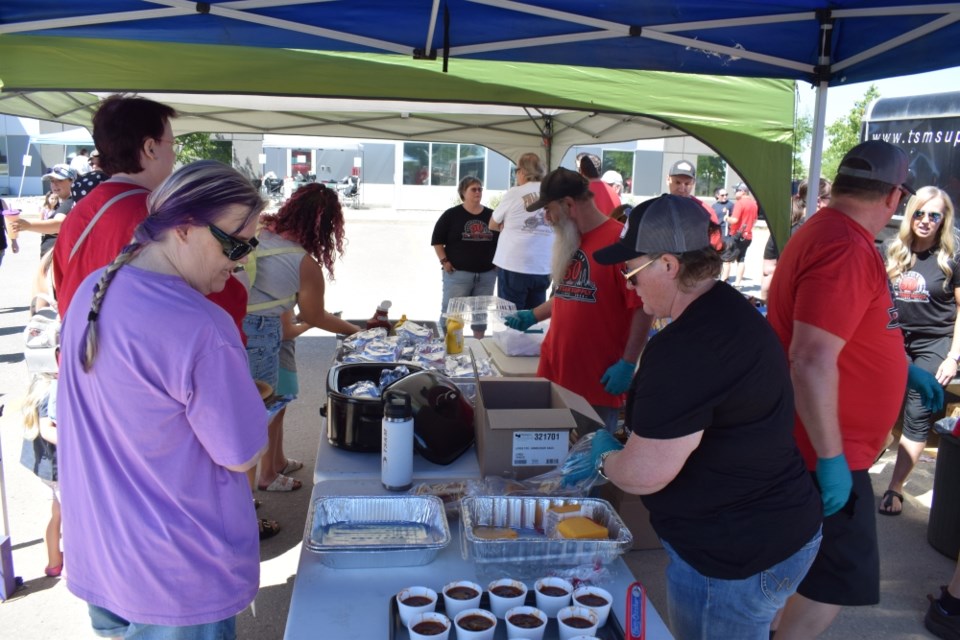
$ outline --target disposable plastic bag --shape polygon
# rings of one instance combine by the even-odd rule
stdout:
[[[541,347],[545,334],[543,333],[528,333],[516,330],[509,327],[502,331],[495,331],[492,335],[494,341],[504,354],[508,356],[539,356]]]

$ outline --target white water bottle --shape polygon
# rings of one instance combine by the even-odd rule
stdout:
[[[414,442],[414,423],[409,393],[398,391],[387,391],[384,397],[384,416],[382,424],[382,455],[381,480],[385,489],[393,491],[403,491],[409,489],[412,485]]]

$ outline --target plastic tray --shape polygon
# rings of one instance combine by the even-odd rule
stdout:
[[[485,324],[496,321],[501,323],[506,316],[516,313],[517,309],[514,303],[495,296],[475,296],[471,297],[456,297],[449,300],[445,317],[459,317],[465,322],[471,324]]]
[[[375,568],[425,565],[432,561],[440,551],[450,543],[451,536],[442,501],[434,496],[404,496],[349,496],[321,497],[311,504],[304,535],[304,544],[311,551],[319,554],[322,564],[336,568]]]
[[[390,600],[390,640],[409,640],[409,632],[400,618],[395,595]],[[596,631],[595,635],[602,640],[621,640],[625,638],[624,631],[612,610],[605,624]],[[543,640],[557,640],[559,636],[558,624],[555,617],[550,617],[544,633]],[[507,628],[504,619],[498,619],[494,637],[494,640],[507,640]],[[531,587],[528,591],[524,605],[536,607],[536,595]],[[479,608],[490,611],[489,593],[485,591],[482,595]],[[445,614],[443,595],[437,590],[439,596],[436,611]],[[452,630],[449,638],[455,637],[456,631]]]
[[[632,547],[633,541],[632,535],[610,503],[600,499],[585,498],[489,496],[470,496],[461,501],[462,530],[461,549],[464,559],[471,559],[478,564],[498,564],[513,565],[518,570],[524,566],[542,572],[544,566],[566,566],[602,564],[610,563]],[[581,505],[586,516],[607,527],[610,538],[603,540],[550,539],[544,534],[545,514],[548,508],[570,504]],[[476,526],[508,527],[519,531],[517,539],[483,539],[473,534]],[[520,578],[525,576],[514,571],[512,575]]]

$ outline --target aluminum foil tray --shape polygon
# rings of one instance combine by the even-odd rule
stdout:
[[[608,501],[590,498],[495,496],[470,496],[461,501],[462,532],[461,539],[461,550],[465,559],[472,558],[475,563],[546,563],[566,566],[612,562],[633,545],[632,535]],[[604,540],[548,539],[544,533],[545,512],[550,508],[570,504],[582,505],[584,515],[607,527],[610,539]],[[473,532],[479,526],[506,527],[518,531],[517,539],[482,539]]]
[[[319,554],[324,565],[336,568],[372,568],[425,565],[431,562],[442,548],[450,544],[451,536],[442,501],[434,496],[340,496],[319,498],[310,506],[303,541],[309,550]]]

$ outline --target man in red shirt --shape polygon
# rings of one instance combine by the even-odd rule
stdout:
[[[724,217],[724,221],[728,223],[730,235],[734,237],[735,247],[734,260],[730,262],[724,262],[721,274],[721,281],[726,281],[735,264],[736,272],[734,287],[738,289],[742,286],[742,282],[745,272],[745,260],[747,250],[751,244],[753,228],[758,218],[759,210],[757,203],[746,184],[741,183],[736,188],[735,197],[736,201],[732,213]]]
[[[507,319],[507,325],[520,331],[548,318],[553,318],[542,346],[537,375],[548,379],[583,396],[595,409],[611,432],[615,430],[620,407],[623,403],[641,351],[646,342],[653,318],[642,310],[642,300],[627,289],[621,270],[622,265],[601,265],[594,260],[593,252],[617,241],[623,231],[623,225],[607,217],[596,206],[587,179],[568,169],[560,168],[547,175],[541,183],[539,200],[526,207],[528,211],[546,210],[546,219],[554,228],[553,274],[554,292],[552,297],[534,309],[521,311]]]
[[[901,330],[897,321],[884,265],[873,240],[911,189],[907,185],[909,159],[904,151],[883,141],[868,141],[853,148],[842,160],[832,189],[832,200],[795,233],[781,255],[769,292],[768,318],[789,356],[796,408],[795,437],[808,469],[815,477],[824,505],[823,540],[816,560],[785,608],[776,636],[778,640],[815,638],[827,629],[843,606],[862,606],[879,603],[879,563],[873,490],[868,472],[896,418],[908,383],[930,407],[943,402],[942,389],[933,376],[915,366],[908,369]]]
[[[146,201],[148,194],[172,173],[176,157],[175,142],[169,121],[177,115],[171,107],[143,98],[123,97],[114,95],[103,101],[93,119],[93,135],[104,171],[111,176],[77,204],[63,222],[54,249],[53,276],[61,317],[65,317],[75,291],[83,280],[92,272],[110,263],[132,239],[134,229],[147,216]]]
[[[601,164],[600,158],[593,154],[583,153],[578,156],[577,160],[579,173],[589,181],[589,189],[593,193],[595,205],[600,212],[607,216],[616,208],[621,205],[620,197],[613,187],[602,180],[600,172]]]
[[[716,211],[694,195],[696,180],[696,168],[691,162],[684,160],[679,160],[672,165],[668,173],[667,186],[670,194],[682,197],[689,197],[700,205],[709,214],[711,223],[716,226],[711,228],[710,235],[710,244],[719,251],[723,248],[723,243]]]

